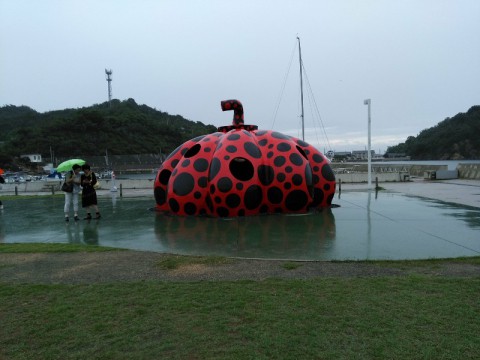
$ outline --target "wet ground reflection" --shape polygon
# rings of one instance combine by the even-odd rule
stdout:
[[[341,206],[317,213],[304,215],[275,215],[228,219],[171,217],[147,210],[154,205],[153,197],[131,198],[119,198],[116,194],[98,200],[103,219],[64,223],[62,213],[63,197],[20,197],[4,200],[5,209],[0,214],[0,242],[46,242],[94,244],[139,250],[199,255],[214,255],[255,258],[311,260],[382,259],[406,259],[475,256],[480,255],[480,209],[459,206],[421,198],[386,192],[348,192],[343,191],[340,198],[336,197],[334,203]]]

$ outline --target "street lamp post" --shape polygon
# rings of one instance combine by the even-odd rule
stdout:
[[[364,101],[364,105],[368,105],[368,188],[371,189],[372,185],[371,163],[371,99],[367,99],[365,100]]]

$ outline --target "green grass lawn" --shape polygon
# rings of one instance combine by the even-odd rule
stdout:
[[[454,278],[412,275],[407,277],[328,278],[301,280],[171,282],[144,282],[80,285],[22,285],[0,284],[0,359],[386,359],[479,359],[480,353],[480,278]]]

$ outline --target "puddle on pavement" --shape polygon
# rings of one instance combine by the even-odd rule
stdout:
[[[480,255],[480,209],[388,192],[344,191],[339,199],[338,193],[333,201],[338,207],[306,215],[270,215],[229,219],[172,217],[148,210],[154,206],[154,197],[120,198],[116,193],[98,199],[103,219],[65,223],[63,219],[63,197],[55,196],[29,197],[23,196],[13,199],[4,200],[4,209],[0,214],[0,242],[9,243],[26,242],[63,243],[82,243],[139,250],[194,255],[208,255],[250,258],[310,260],[422,259]]]

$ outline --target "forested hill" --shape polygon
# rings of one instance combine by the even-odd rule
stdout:
[[[215,132],[217,127],[188,120],[178,115],[170,115],[144,105],[138,105],[132,98],[124,101],[112,100],[110,107],[108,102],[78,109],[69,109],[39,113],[25,106],[20,107],[9,105],[0,108],[0,142],[4,142],[0,149],[0,153],[4,156],[18,156],[22,154],[39,153],[46,158],[50,157],[50,149],[59,157],[95,155],[105,154],[106,149],[112,155],[151,153],[168,153],[184,142],[199,135]]]
[[[411,157],[412,160],[450,160],[473,159],[480,159],[480,106],[473,106],[465,113],[460,113],[451,118],[447,118],[433,127],[423,130],[416,136],[411,136],[407,138],[406,142],[388,148],[387,153],[403,153]]]

